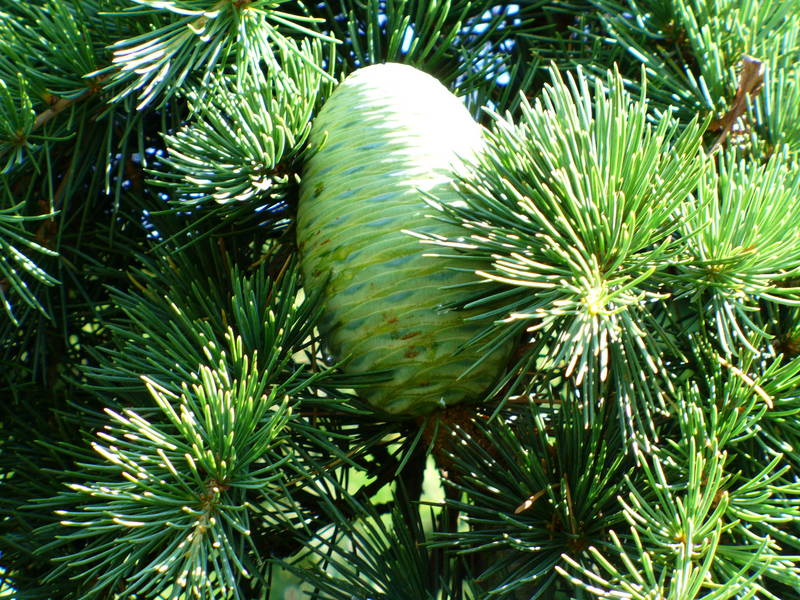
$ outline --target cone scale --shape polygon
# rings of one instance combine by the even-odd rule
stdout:
[[[442,203],[460,201],[451,184],[453,171],[482,147],[482,133],[463,104],[433,77],[406,65],[386,64],[360,68],[341,83],[323,107],[313,125],[309,140],[311,152],[302,178],[297,223],[297,236],[306,288],[324,285],[325,308],[320,330],[334,359],[344,360],[344,372],[390,371],[392,378],[359,392],[371,405],[394,414],[420,415],[448,405],[477,400],[495,382],[509,352],[501,348],[466,373],[483,356],[476,347],[462,347],[481,327],[463,320],[475,313],[467,311],[444,311],[440,306],[464,299],[464,289],[447,287],[474,280],[472,273],[462,271],[465,262],[424,255],[431,250],[407,231],[457,236],[452,226],[426,216],[432,212],[420,191],[430,192]]]

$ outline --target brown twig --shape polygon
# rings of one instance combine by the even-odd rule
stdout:
[[[85,98],[94,93],[94,91],[90,88],[88,88],[78,96],[71,98],[62,98],[58,100],[45,111],[39,114],[34,121],[33,129],[37,129],[41,127],[58,114],[73,104]]]
[[[727,368],[753,390],[757,395],[763,399],[768,408],[773,409],[774,405],[772,397],[750,377],[740,369],[732,364],[724,358],[720,356],[717,356],[717,360],[719,364]]]
[[[52,95],[48,99],[49,108],[43,112],[36,116],[33,127],[34,130],[43,126],[54,117],[77,102],[81,101],[98,92],[101,88],[101,83],[109,76],[103,75],[92,79],[90,85],[79,95],[72,98],[61,98],[57,100]]]
[[[736,94],[731,107],[724,116],[711,122],[708,127],[708,131],[723,131],[708,153],[714,153],[725,141],[732,130],[737,120],[746,112],[748,100],[758,95],[763,87],[764,79],[764,66],[762,61],[743,54],[742,61],[742,69]]]

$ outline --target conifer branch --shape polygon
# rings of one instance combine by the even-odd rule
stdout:
[[[0,320],[0,597],[102,600],[124,596],[170,600],[246,600],[283,597],[305,600],[600,600],[789,600],[800,590],[800,27],[800,0],[533,0],[502,5],[492,0],[80,0],[0,1],[0,301],[6,318]],[[394,226],[408,246],[418,248],[433,291],[460,277],[451,301],[408,332],[412,355],[437,352],[435,340],[453,333],[442,317],[474,328],[474,338],[458,341],[453,383],[479,383],[471,400],[442,411],[434,393],[426,415],[387,414],[367,403],[368,391],[403,369],[362,372],[335,358],[327,307],[339,302],[339,324],[380,359],[392,355],[364,323],[391,323],[407,309],[382,295],[384,283],[414,276],[383,236]],[[355,98],[335,117],[324,116],[337,85],[355,71],[389,62],[436,77],[485,128],[477,157],[456,173],[434,168],[453,187],[434,194],[415,173],[395,173],[369,119],[380,112]],[[354,260],[353,243],[375,240],[381,251],[364,254],[376,271],[357,295],[375,301],[374,309],[344,293],[319,291],[302,268],[309,245],[297,240],[299,208],[323,193],[339,188],[329,214],[342,227],[308,226],[339,273]],[[413,229],[404,208],[393,222],[347,221],[362,206],[367,217],[387,200],[389,174],[407,180],[408,199],[423,202]],[[308,143],[317,128],[342,130],[361,144],[326,163]],[[380,134],[421,157],[408,128],[434,118],[424,97],[421,110]],[[509,348],[491,385],[480,372],[488,355]],[[314,172],[328,169],[324,187],[305,195]],[[433,152],[458,138],[429,136]],[[368,93],[379,98],[385,81]]]

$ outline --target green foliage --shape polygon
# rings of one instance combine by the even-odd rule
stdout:
[[[603,544],[608,529],[622,521],[617,497],[621,492],[623,474],[632,472],[632,460],[626,454],[618,431],[613,423],[613,411],[607,406],[601,406],[591,429],[583,426],[579,407],[572,397],[561,398],[548,398],[549,404],[530,404],[529,412],[510,422],[496,420],[470,434],[460,428],[455,435],[461,442],[454,447],[454,469],[457,474],[448,484],[456,493],[448,503],[451,509],[460,511],[469,526],[469,531],[439,533],[437,544],[461,554],[481,553],[483,571],[477,579],[491,583],[487,588],[488,598],[517,597],[563,587],[554,570],[567,556],[580,557],[591,543]]]
[[[31,290],[28,281],[34,281],[47,285],[54,285],[59,283],[31,259],[28,254],[35,253],[53,256],[56,253],[36,241],[36,235],[32,235],[28,228],[29,224],[41,222],[52,218],[53,214],[27,215],[25,209],[25,200],[14,205],[14,196],[7,183],[2,183],[4,202],[0,203],[0,241],[0,296],[6,316],[17,326],[18,322],[12,305],[5,294],[10,288],[24,301],[45,313],[45,309]]]
[[[11,170],[14,165],[22,163],[31,142],[30,135],[34,128],[36,117],[31,100],[24,91],[28,85],[22,80],[18,82],[19,91],[16,99],[4,81],[0,85],[0,111],[2,111],[2,120],[3,130],[0,134],[0,139],[4,140],[0,146],[0,155],[7,161],[1,171],[6,172]]]
[[[666,115],[655,125],[648,123],[648,108],[644,98],[632,102],[618,74],[595,86],[609,91],[592,95],[588,79],[581,73],[565,82],[557,75],[532,107],[524,103],[519,124],[497,117],[485,153],[458,183],[465,205],[442,208],[445,220],[462,226],[466,237],[449,240],[426,238],[429,242],[457,249],[465,259],[481,258],[490,267],[476,273],[486,281],[498,283],[489,292],[476,280],[480,295],[466,306],[484,306],[495,321],[481,336],[487,345],[509,336],[536,332],[535,342],[525,349],[524,360],[530,364],[546,353],[544,368],[565,364],[564,376],[574,375],[576,383],[612,380],[619,405],[633,431],[652,427],[651,407],[663,407],[652,377],[664,374],[658,344],[664,336],[654,314],[665,295],[657,281],[681,252],[678,211],[697,184],[706,166],[698,154],[701,129],[695,122],[678,134],[677,123]]]
[[[327,84],[321,71],[307,69],[308,64],[321,65],[323,61],[321,45],[304,43],[302,49],[295,49],[293,54],[283,51],[280,62],[269,56],[265,57],[266,71],[261,68],[246,69],[243,73],[215,76],[211,93],[196,89],[188,94],[188,102],[195,119],[174,134],[164,135],[168,154],[162,161],[164,170],[153,174],[162,177],[153,181],[155,185],[166,185],[172,190],[180,208],[212,201],[235,206],[207,210],[204,219],[244,221],[255,209],[249,202],[255,199],[266,204],[256,208],[268,218],[273,216],[277,227],[286,226],[287,218],[282,210],[297,182],[293,174],[310,130],[310,120],[321,95],[326,95]]]
[[[796,0],[532,0],[527,2],[380,0],[0,0],[0,584],[0,599],[275,599],[285,572],[301,580],[301,599],[543,600],[788,600],[800,594],[800,452],[800,3]],[[362,65],[401,61],[436,76],[485,126],[485,153],[456,181],[460,202],[444,207],[429,197],[431,218],[459,228],[451,237],[422,236],[433,265],[445,253],[460,265],[468,301],[441,310],[475,309],[490,322],[470,343],[486,351],[511,342],[515,347],[501,381],[475,406],[458,406],[423,418],[391,417],[363,403],[358,394],[386,374],[344,375],[315,327],[325,300],[306,293],[293,231],[310,127],[338,82]],[[441,495],[422,494],[442,482]]]
[[[241,67],[271,53],[274,48],[292,52],[299,58],[303,58],[300,50],[289,42],[288,34],[322,37],[307,25],[314,20],[279,9],[288,0],[264,0],[213,2],[206,0],[181,0],[166,2],[151,0],[133,0],[136,5],[126,9],[123,16],[138,18],[142,32],[112,44],[113,57],[110,65],[97,71],[94,75],[108,77],[108,86],[121,88],[111,101],[115,101],[136,93],[139,101],[137,108],[141,108],[157,99],[163,105],[190,78],[201,85],[207,85],[217,66],[232,62]],[[317,68],[313,62],[307,62],[311,68]]]
[[[797,243],[800,238],[800,203],[796,191],[800,182],[800,172],[797,167],[776,156],[765,165],[736,159],[731,155],[719,158],[719,169],[708,172],[698,189],[695,205],[683,213],[681,233],[686,240],[687,259],[677,266],[674,286],[677,296],[692,295],[711,318],[707,326],[716,328],[721,346],[726,354],[731,354],[738,345],[751,346],[747,338],[754,333],[764,335],[757,313],[757,300],[797,305],[799,289],[790,282],[799,274],[800,258]]]
[[[313,568],[301,568],[297,566],[304,559],[309,562],[309,557],[303,556],[295,564],[287,563],[286,567],[306,582],[313,585],[312,598],[345,600],[368,597],[385,600],[416,598],[433,600],[437,598],[452,600],[468,597],[475,585],[440,551],[427,549],[425,527],[419,509],[404,493],[398,493],[399,502],[392,507],[389,518],[385,519],[371,506],[359,503],[355,498],[348,498],[344,513],[331,503],[325,503],[332,521],[345,524],[340,530],[322,530],[315,535],[307,553],[318,560]],[[431,510],[427,515],[435,527],[447,519],[446,513],[438,515]]]
[[[781,148],[787,149],[796,158],[799,151],[800,129],[800,70],[796,59],[800,46],[800,16],[797,16],[783,32],[770,38],[764,45],[763,56],[767,59],[764,77],[764,90],[753,102],[752,119],[754,126],[754,137],[758,140],[763,140],[763,153],[768,156]],[[753,145],[759,150],[754,140]]]
[[[47,0],[41,2],[15,3],[0,21],[3,32],[3,56],[0,60],[0,69],[4,80],[18,73],[31,81],[33,95],[40,101],[49,102],[50,95],[65,99],[75,99],[85,95],[92,82],[86,75],[96,69],[103,61],[103,46],[109,41],[111,33],[97,27],[99,11],[110,8],[111,1],[92,1],[81,3],[67,3]],[[28,86],[20,86],[21,91]]]
[[[795,0],[777,3],[773,2],[721,0],[710,2],[706,0],[633,0],[624,2],[599,0],[594,2],[610,36],[632,56],[633,60],[644,65],[651,83],[650,100],[660,104],[660,109],[676,110],[681,117],[691,119],[698,113],[719,115],[726,111],[736,92],[737,79],[733,75],[744,53],[765,60],[771,55],[764,52],[776,35],[797,28],[794,20],[800,6]]]
[[[228,373],[223,363],[216,370],[203,366],[196,375],[198,383],[184,386],[180,398],[146,379],[146,384],[162,414],[150,420],[127,408],[122,414],[109,410],[109,423],[91,446],[101,456],[82,464],[81,483],[74,483],[53,502],[76,508],[56,510],[62,526],[73,532],[60,533],[57,545],[88,537],[93,541],[81,551],[64,555],[60,566],[49,574],[51,581],[72,573],[85,587],[84,598],[98,597],[106,589],[124,590],[126,594],[150,595],[171,589],[166,598],[182,598],[187,591],[197,598],[242,597],[237,580],[259,570],[260,554],[252,540],[250,520],[261,517],[260,528],[278,525],[271,516],[291,509],[280,480],[291,454],[283,445],[290,408],[274,387],[269,391],[267,372],[260,376],[241,352],[241,340],[231,340],[231,358],[240,368],[240,373]]]
[[[292,452],[286,438],[295,400],[289,400],[287,393],[299,394],[310,378],[290,366],[292,352],[300,349],[314,322],[315,306],[311,300],[298,303],[293,277],[284,288],[265,279],[263,267],[252,279],[236,279],[234,296],[231,300],[231,324],[224,332],[199,326],[198,313],[206,312],[192,301],[193,285],[182,299],[177,286],[162,307],[152,293],[119,297],[118,304],[127,308],[129,318],[141,331],[134,337],[128,329],[120,343],[125,350],[99,359],[108,365],[91,388],[101,393],[105,386],[120,391],[127,387],[147,391],[148,402],[139,393],[139,408],[106,409],[107,421],[91,446],[99,456],[82,458],[78,482],[69,485],[70,490],[47,502],[77,508],[60,511],[61,525],[76,532],[60,534],[54,546],[89,538],[93,543],[62,558],[63,565],[51,573],[51,580],[77,572],[85,597],[96,597],[104,590],[125,586],[131,594],[172,588],[171,597],[180,598],[188,588],[201,597],[241,596],[237,579],[254,571],[258,577],[261,560],[250,530],[277,528],[280,515],[295,510],[285,488]],[[52,550],[46,544],[38,552]]]

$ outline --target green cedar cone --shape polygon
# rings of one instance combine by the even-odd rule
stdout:
[[[417,415],[464,401],[475,401],[497,380],[510,348],[497,349],[468,374],[464,373],[483,356],[478,347],[461,348],[485,326],[463,321],[476,312],[442,310],[440,306],[464,300],[465,290],[449,287],[476,279],[471,272],[454,270],[465,262],[424,255],[429,249],[408,231],[456,237],[460,234],[453,226],[425,216],[431,212],[421,191],[428,192],[444,203],[461,201],[451,185],[454,170],[482,147],[482,131],[462,103],[434,78],[407,65],[385,64],[360,68],[341,83],[321,110],[310,132],[311,155],[306,164],[300,191],[297,233],[305,285],[311,289],[327,282],[325,312],[320,329],[334,358],[345,361],[344,371],[355,374],[376,370],[392,372],[392,379],[368,387],[362,394],[372,405],[391,413]]]

